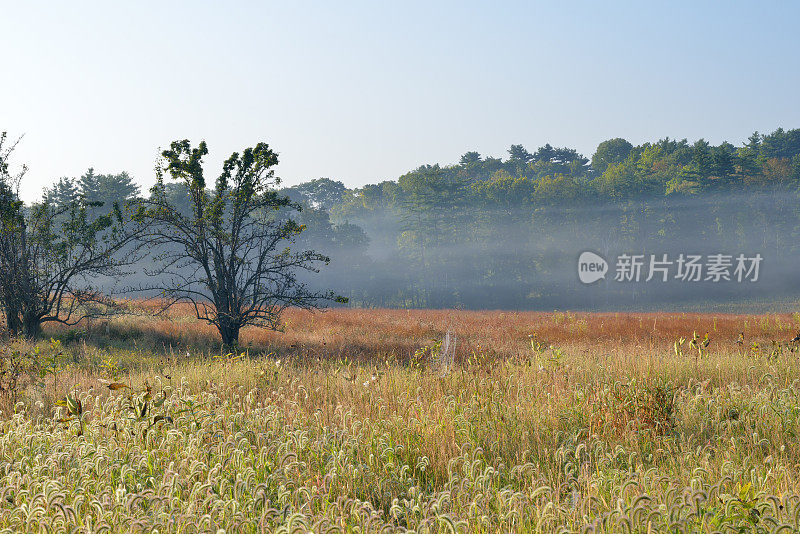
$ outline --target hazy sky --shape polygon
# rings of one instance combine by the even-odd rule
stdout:
[[[31,167],[22,194],[29,201],[60,176],[78,176],[92,165],[97,172],[129,171],[143,187],[152,184],[157,150],[175,139],[208,140],[211,177],[229,153],[265,140],[282,156],[278,172],[286,185],[325,175],[354,186],[396,177],[422,163],[454,163],[467,149],[502,157],[511,143],[521,143],[532,150],[545,143],[572,146],[589,156],[600,141],[617,135],[637,143],[665,136],[741,144],[753,130],[800,127],[800,3],[794,2],[357,2],[34,2],[0,0],[0,128],[14,137],[25,134],[14,161]]]

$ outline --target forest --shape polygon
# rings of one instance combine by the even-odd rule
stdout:
[[[467,150],[456,164],[425,164],[397,178],[350,189],[334,178],[319,178],[278,190],[303,207],[301,212],[284,212],[304,226],[294,246],[320,251],[330,257],[330,265],[305,276],[309,286],[349,297],[350,306],[491,309],[596,309],[694,306],[701,302],[732,303],[788,300],[798,296],[798,233],[800,229],[800,129],[778,129],[768,134],[754,133],[741,147],[725,142],[715,146],[702,139],[695,142],[667,138],[635,146],[621,137],[601,142],[590,159],[571,148],[558,148],[547,144],[532,151],[514,144],[502,159]],[[759,283],[660,283],[618,284],[610,278],[592,286],[581,285],[574,264],[583,250],[594,250],[607,257],[617,254],[759,254],[764,258]],[[79,195],[101,206],[146,195],[127,174],[97,174],[91,169],[78,179],[62,178],[44,193],[49,203],[66,205]],[[165,183],[165,192],[174,203],[190,210],[187,188],[179,183]]]

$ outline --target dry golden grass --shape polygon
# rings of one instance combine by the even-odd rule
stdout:
[[[213,330],[176,307],[167,318],[123,317],[69,331],[54,328],[47,332],[64,340],[60,372],[26,388],[21,405],[4,404],[3,413],[19,412],[0,429],[0,528],[28,531],[106,526],[113,531],[320,531],[512,532],[510,531],[705,532],[797,531],[800,526],[800,356],[786,341],[797,333],[797,315],[601,314],[372,310],[288,311],[284,333],[247,329],[241,341],[250,348],[244,357],[221,357]],[[449,330],[459,338],[456,364],[445,374],[433,367],[428,347]],[[69,391],[86,406],[86,429],[80,437],[75,423],[57,423],[65,411],[54,402]],[[157,411],[133,418],[128,406],[144,400],[146,384],[165,403]],[[695,333],[712,340],[701,352],[684,343],[676,355],[674,343]],[[131,386],[113,392],[106,385],[110,379]],[[5,348],[31,352],[31,345],[15,342]],[[41,358],[55,350],[44,344]]]
[[[702,336],[708,331],[714,350],[736,352],[739,333],[744,332],[745,349],[755,342],[788,341],[800,330],[800,314],[735,315],[731,314],[665,313],[600,313],[427,310],[362,309],[332,309],[321,312],[291,309],[283,315],[284,332],[279,332],[258,328],[244,328],[240,341],[243,348],[301,356],[346,357],[369,360],[389,353],[400,359],[409,359],[419,347],[440,338],[448,329],[461,339],[457,356],[462,358],[478,347],[491,350],[504,357],[522,355],[530,350],[529,335],[535,334],[546,344],[555,344],[577,350],[621,350],[625,348],[650,351],[671,348],[675,340],[697,333]],[[141,314],[81,325],[77,329],[89,329],[95,341],[107,337],[111,340],[122,340],[147,350],[200,351],[211,354],[219,351],[219,337],[213,326],[195,319],[189,305],[176,305],[163,317],[148,316],[149,304],[135,303]],[[48,335],[64,336],[67,330],[62,327],[50,326],[45,330]]]

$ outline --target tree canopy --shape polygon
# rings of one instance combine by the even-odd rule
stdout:
[[[241,329],[249,324],[278,328],[281,311],[288,306],[311,308],[322,306],[327,301],[340,300],[331,291],[311,291],[298,277],[298,271],[317,272],[316,265],[329,262],[327,257],[311,250],[297,250],[289,248],[305,228],[288,214],[292,211],[299,211],[301,206],[276,190],[277,179],[272,168],[278,164],[278,155],[265,143],[234,153],[224,162],[222,170],[211,188],[206,182],[202,159],[209,152],[205,141],[193,147],[188,140],[174,142],[164,151],[158,169],[158,178],[148,199],[140,200],[136,220],[148,225],[142,241],[156,253],[156,267],[152,272],[152,282],[140,289],[159,292],[164,310],[176,302],[190,302],[198,318],[216,326],[226,347],[237,346]],[[167,179],[173,180],[180,188],[167,188]],[[174,194],[182,189],[187,195]]]

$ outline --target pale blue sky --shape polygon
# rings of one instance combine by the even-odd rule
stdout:
[[[467,149],[502,157],[511,143],[521,143],[532,150],[545,143],[572,146],[589,156],[600,141],[621,135],[635,144],[665,136],[741,143],[754,130],[800,127],[800,2],[299,2],[28,2],[0,1],[0,128],[12,136],[25,135],[14,160],[31,168],[22,192],[29,201],[60,176],[78,176],[91,165],[99,172],[129,171],[143,187],[152,184],[157,150],[177,138],[209,141],[211,177],[228,154],[264,139],[282,155],[278,173],[287,185],[326,175],[353,187],[395,177],[423,163],[454,163]]]

